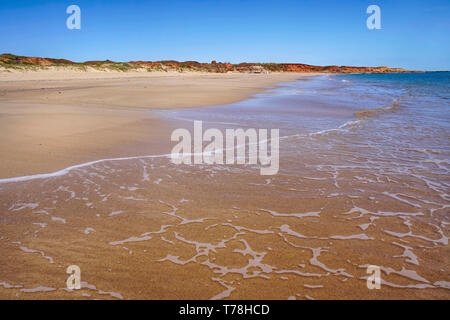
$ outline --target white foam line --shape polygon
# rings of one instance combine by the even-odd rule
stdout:
[[[316,132],[311,133],[308,135],[312,136],[328,134],[332,132],[335,132],[346,131],[346,128],[349,127],[359,125],[361,122],[361,120],[350,120],[343,124],[338,127],[339,128],[326,129]]]
[[[38,179],[42,179],[54,177],[61,176],[68,174],[72,170],[85,167],[104,162],[109,161],[121,161],[138,159],[147,158],[155,158],[170,157],[172,154],[163,154],[159,155],[138,156],[118,158],[101,159],[72,166],[63,169],[55,172],[43,174],[39,174],[26,176],[14,177],[10,178],[0,179],[0,184],[4,183],[28,181]]]
[[[177,120],[192,122],[192,123],[198,120],[186,118],[176,116],[170,113],[158,112],[158,114],[161,114],[169,118]],[[216,121],[200,120],[204,123],[220,124],[238,126],[243,126],[240,124],[229,122],[218,122]]]

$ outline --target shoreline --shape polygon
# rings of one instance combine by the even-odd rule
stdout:
[[[13,100],[21,102],[64,105],[113,107],[140,108],[150,110],[187,108],[229,104],[250,98],[255,94],[260,93],[271,87],[275,87],[278,83],[294,81],[300,77],[320,75],[322,73],[284,73],[256,74],[232,73],[224,74],[191,72],[181,73],[171,72],[167,73],[155,72],[143,74],[142,72],[50,72],[41,71],[32,73],[14,73],[10,79],[0,72],[0,103]]]
[[[310,73],[270,74],[203,74],[191,73],[167,74],[153,73],[138,77],[134,74],[125,75],[121,72],[101,74],[110,78],[98,78],[98,73],[63,73],[64,79],[48,79],[54,73],[46,73],[46,79],[24,79],[24,74],[5,80],[0,76],[0,132],[4,138],[0,143],[0,147],[3,151],[0,179],[14,178],[39,174],[53,173],[75,165],[102,159],[128,157],[143,154],[164,154],[170,151],[169,143],[171,124],[157,115],[147,111],[221,105],[249,99],[255,94],[265,91],[283,82],[289,82],[305,76],[315,76]]]
[[[284,128],[280,171],[274,176],[261,176],[253,165],[176,165],[155,145],[151,150],[142,150],[145,141],[135,141],[136,149],[148,155],[85,162],[47,175],[5,180],[0,178],[4,224],[2,252],[9,262],[1,271],[0,296],[9,299],[307,299],[445,299],[449,296],[448,267],[447,188],[441,177],[449,172],[447,166],[423,166],[433,160],[437,164],[448,163],[446,153],[411,133],[430,123],[423,123],[404,132],[401,128],[423,115],[395,108],[383,118],[341,125],[342,120],[353,118],[354,111],[381,100],[373,98],[344,100],[352,94],[336,85],[336,80],[319,77],[282,85],[249,100],[231,105],[160,112],[180,115],[181,121],[195,119],[240,126]],[[87,143],[90,135],[94,147],[102,144],[97,137],[107,136],[112,142],[103,150],[118,153],[120,146],[117,140],[125,134],[124,145],[140,137],[148,138],[152,132],[161,134],[146,140],[165,142],[161,147],[173,147],[167,140],[171,127],[186,127],[179,121],[155,117],[144,108],[32,104],[49,118],[60,107],[72,121],[85,114],[77,123],[105,125],[102,132],[89,132],[77,138]],[[74,264],[80,268],[84,285],[77,292],[67,291],[65,267]],[[367,290],[368,266],[380,266],[383,290]],[[60,140],[74,142],[75,133]],[[137,117],[150,117],[143,122],[136,122]],[[41,131],[49,126],[37,121]],[[359,83],[344,85],[350,90]],[[436,133],[432,139],[446,139]],[[60,130],[69,129],[66,121]],[[130,127],[139,129],[127,133]]]

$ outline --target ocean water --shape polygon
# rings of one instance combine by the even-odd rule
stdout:
[[[152,298],[231,299],[402,298],[450,298],[450,250],[448,244],[450,233],[450,152],[449,73],[436,73],[361,75],[322,75],[282,84],[250,99],[229,105],[157,112],[161,117],[178,127],[192,130],[193,120],[202,120],[205,128],[278,128],[280,132],[280,171],[274,176],[260,176],[257,165],[174,165],[168,157],[144,150],[141,157],[100,160],[48,174],[0,180],[1,218],[0,249],[5,262],[0,269],[0,296],[9,297]],[[83,277],[81,291],[65,290],[65,268],[73,264],[80,265]],[[371,265],[380,266],[382,290],[368,290],[366,268]]]
[[[202,120],[205,127],[230,128],[279,128],[282,142],[280,149],[281,157],[296,157],[301,160],[309,155],[319,156],[339,145],[347,146],[347,157],[351,155],[350,149],[354,150],[353,157],[382,164],[390,161],[391,169],[403,172],[409,168],[429,170],[443,175],[436,183],[441,184],[443,188],[448,187],[448,178],[450,143],[450,104],[450,72],[436,72],[429,73],[324,75],[285,84],[248,100],[229,105],[213,107],[168,111],[162,113],[170,118],[187,122],[180,125],[189,129],[193,120]],[[331,163],[335,160],[332,155],[327,155]]]

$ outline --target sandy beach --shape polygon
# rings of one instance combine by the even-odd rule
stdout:
[[[11,300],[11,314],[28,310],[17,305],[32,300],[124,300],[99,311],[130,315],[126,300],[137,300],[151,318],[161,314],[170,319],[262,318],[279,319],[301,318],[305,307],[316,314],[327,311],[320,300],[385,300],[409,300],[408,309],[401,302],[396,310],[405,317],[421,308],[421,300],[450,300],[450,87],[449,1],[357,1],[128,1],[2,1],[0,17],[0,300]],[[348,317],[348,303],[335,302],[332,313]],[[381,311],[381,301],[372,302]]]
[[[410,83],[407,77],[396,84],[387,75],[373,86],[373,75],[321,75],[313,77],[309,74],[93,73],[45,73],[7,74],[0,83],[1,174],[0,179],[0,253],[4,262],[0,269],[0,299],[15,299],[449,299],[449,235],[448,122],[440,121],[446,86],[440,87],[427,99],[409,93],[423,90],[422,81]],[[204,120],[204,128],[280,128],[280,170],[276,175],[262,176],[256,164],[173,164],[166,155],[173,146],[169,139],[173,128],[191,128],[193,119]],[[73,264],[81,269],[81,289],[68,290],[66,268]],[[381,276],[381,290],[368,289],[368,266],[379,266]],[[51,173],[19,180],[2,178]],[[79,164],[69,170],[56,171]]]
[[[294,80],[306,75],[301,73],[259,74],[223,74],[160,72],[145,73],[139,72],[81,72],[58,70],[32,72],[0,72],[0,133],[3,138],[0,142],[2,153],[0,177],[4,178],[56,171],[75,164],[105,158],[133,155],[142,155],[142,152],[169,151],[168,140],[171,134],[166,123],[146,110],[183,108],[226,104],[245,99],[278,83]]]

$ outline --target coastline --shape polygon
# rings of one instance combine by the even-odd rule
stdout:
[[[172,123],[182,128],[178,121],[204,120],[205,126],[234,123],[238,126],[248,124],[255,128],[273,125],[282,129],[282,166],[276,176],[261,176],[254,166],[230,165],[174,165],[156,145],[142,156],[127,157],[85,162],[44,176],[21,179],[0,180],[4,222],[2,253],[10,263],[1,270],[0,296],[9,299],[339,299],[445,299],[449,296],[448,267],[448,189],[441,177],[447,173],[448,149],[438,147],[446,136],[432,135],[434,144],[403,131],[404,123],[420,123],[409,131],[420,132],[422,111],[408,112],[408,106],[421,106],[420,102],[406,92],[393,88],[390,82],[375,97],[362,99],[353,95],[361,90],[370,97],[371,81],[345,81],[331,77],[318,77],[302,81],[281,84],[278,88],[232,105],[162,111],[181,117]],[[65,111],[72,120],[84,112],[88,113],[84,121],[101,114],[113,128],[105,128],[112,143],[111,150],[118,154],[119,145],[116,139],[122,137],[127,128],[137,128],[132,119],[147,115],[151,118],[141,126],[162,136],[146,140],[167,142],[170,122],[154,117],[145,108],[86,105],[76,106],[41,105],[39,110],[49,107],[48,116],[55,110]],[[371,105],[375,110],[398,95],[410,97],[400,100],[401,105],[358,121],[352,121],[356,111]],[[79,291],[67,291],[65,267],[74,264],[81,268],[83,281]],[[382,290],[367,290],[367,266],[379,266],[382,273]],[[95,138],[106,133],[88,132],[94,145],[102,145]],[[66,141],[75,142],[80,135],[66,136]],[[140,154],[143,146],[139,141],[134,141]],[[41,130],[47,130],[48,124],[39,122]]]
[[[0,147],[3,151],[0,179],[53,172],[75,165],[100,159],[133,156],[145,154],[166,153],[170,151],[168,141],[172,129],[166,121],[148,110],[174,109],[227,104],[247,99],[253,95],[283,82],[294,81],[300,77],[316,75],[311,73],[235,74],[179,73],[170,73],[154,72],[150,73],[98,72],[56,72],[41,71],[33,72],[0,73],[0,133],[4,138],[0,143]]]

